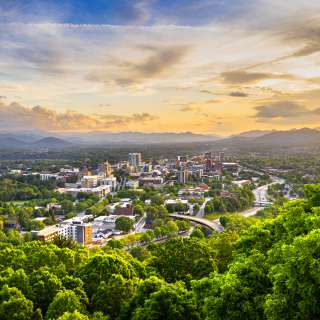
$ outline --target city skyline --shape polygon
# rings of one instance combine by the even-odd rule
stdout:
[[[223,1],[219,0],[187,1],[178,0],[170,1],[107,1],[103,0],[89,1],[26,1],[17,0],[0,3],[0,38],[2,45],[0,52],[0,126],[2,130],[34,129],[53,131],[101,131],[182,132],[187,131],[225,135],[253,129],[283,129],[310,127],[319,127],[320,69],[320,4],[311,1],[295,0],[285,3],[273,0],[257,0]]]

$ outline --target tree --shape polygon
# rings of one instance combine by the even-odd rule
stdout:
[[[274,248],[271,263],[275,263],[274,267],[270,269],[270,277],[272,281],[272,293],[267,296],[265,308],[267,319],[318,319],[320,316],[320,307],[318,301],[320,294],[319,260],[320,254],[320,232],[319,228],[304,236],[296,237],[291,245],[284,244],[279,248]]]
[[[110,247],[114,249],[122,249],[124,246],[123,242],[120,240],[110,239],[107,244]]]
[[[205,238],[205,236],[202,230],[198,227],[194,228],[194,229],[190,236],[193,237],[201,239]]]
[[[6,270],[7,274],[5,278],[6,282],[10,287],[14,287],[20,290],[25,296],[29,296],[31,292],[30,282],[29,278],[24,269],[19,269],[15,271],[10,268]]]
[[[138,261],[132,258],[132,261],[119,254],[97,254],[92,257],[84,264],[80,265],[77,271],[76,270],[76,275],[83,281],[86,292],[89,298],[95,293],[101,281],[105,281],[107,283],[110,278],[113,274],[118,274],[122,275],[125,279],[129,279],[139,275],[136,269],[139,265]]]
[[[266,293],[270,287],[270,281],[268,277],[268,264],[265,257],[261,254],[254,254],[246,258],[242,258],[232,263],[228,272],[224,274],[215,273],[210,276],[196,281],[192,281],[192,287],[197,304],[202,311],[202,317],[209,319],[233,320],[242,319],[251,320],[260,319],[264,319],[263,313],[264,301]]]
[[[106,316],[101,312],[94,312],[91,318],[91,320],[108,320],[111,319],[107,316]]]
[[[75,311],[73,312],[66,312],[61,316],[58,318],[56,319],[59,320],[89,320],[89,318],[85,315],[81,314],[79,311]]]
[[[143,247],[141,246],[137,247],[135,247],[131,248],[130,252],[132,256],[140,261],[144,261],[145,260],[151,256],[150,252]]]
[[[20,231],[10,229],[7,233],[7,242],[11,243],[15,245],[18,245],[22,243],[23,241],[23,236],[18,232]]]
[[[29,320],[33,319],[33,305],[32,301],[28,300],[17,288],[11,288],[7,285],[4,285],[0,292],[0,319],[7,320]]]
[[[193,210],[194,215],[196,215],[200,209],[200,205],[196,203],[195,205],[194,203]]]
[[[61,210],[62,210],[64,214],[66,214],[73,211],[74,207],[73,202],[70,200],[63,200],[61,203]]]
[[[155,248],[151,251],[155,258],[150,261],[150,265],[156,269],[159,273],[162,276],[169,282],[173,282],[181,280],[185,281],[189,281],[193,279],[198,279],[209,274],[217,269],[213,257],[210,247],[204,242],[195,238],[173,238],[163,244],[155,246]]]
[[[227,271],[229,263],[231,262],[235,252],[236,243],[239,238],[238,232],[228,232],[226,231],[219,234],[214,234],[210,237],[209,242],[210,247],[212,247],[214,251],[215,260],[217,264],[219,271],[222,273]]]
[[[151,203],[157,205],[161,205],[165,202],[164,201],[163,197],[159,194],[154,194],[156,195],[151,196],[150,201],[151,199]]]
[[[220,216],[219,221],[221,225],[225,228],[226,227],[228,222],[228,218],[224,215],[222,216]]]
[[[124,232],[127,233],[131,230],[133,229],[134,225],[133,220],[127,217],[120,217],[116,219],[115,225],[116,229]]]
[[[39,307],[45,312],[53,299],[60,290],[63,289],[62,283],[58,277],[49,271],[45,269],[41,270],[35,270],[31,276],[30,280],[32,291],[32,299],[37,307]]]
[[[156,320],[160,319],[173,320],[195,320],[200,319],[199,313],[197,312],[197,308],[193,300],[192,293],[186,290],[181,283],[170,284],[162,283],[160,287],[151,294],[147,292],[143,300],[139,301],[140,302],[135,309],[131,318],[133,320]]]
[[[33,314],[33,320],[43,320],[42,312],[40,308],[37,308]]]
[[[191,222],[187,221],[178,220],[176,223],[178,227],[179,231],[184,232],[189,230],[190,228],[190,223]]]
[[[313,208],[314,207],[320,206],[320,184],[309,184],[304,186],[304,191],[307,199]]]
[[[145,232],[146,233],[142,233],[140,237],[140,242],[144,244],[145,244],[152,241],[152,239],[150,235],[151,234],[149,234]]]
[[[104,314],[109,315],[113,319],[117,318],[120,314],[121,308],[128,299],[132,296],[134,292],[135,282],[132,280],[127,280],[118,274],[113,274],[107,283],[103,281],[100,284],[95,295],[94,295],[92,300],[95,310],[102,311]]]
[[[70,312],[71,313],[75,311],[80,311],[78,312],[84,313],[85,309],[84,307],[75,293],[71,290],[63,290],[65,291],[58,292],[49,306],[48,310],[46,314],[46,319],[50,320],[51,319],[55,319],[62,315],[66,312]]]
[[[208,202],[205,206],[205,209],[204,210],[206,214],[209,214],[214,212],[214,208],[212,204]]]
[[[174,221],[170,220],[172,221],[168,221],[167,223],[167,227],[169,231],[170,235],[177,235],[179,231],[179,229],[177,225]]]
[[[144,210],[142,206],[143,205],[138,205],[140,204],[134,206],[134,214],[140,216],[142,216],[144,214]]]
[[[58,235],[54,237],[53,243],[60,248],[76,248],[78,244],[77,243],[76,241],[70,238],[66,237],[62,235]]]

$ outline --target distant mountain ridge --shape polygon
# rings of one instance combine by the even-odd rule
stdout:
[[[257,138],[264,135],[274,132],[276,132],[276,130],[253,130],[249,131],[243,132],[239,134],[233,135],[230,137],[236,137],[253,138]]]
[[[42,132],[38,134],[35,134],[23,132],[21,133],[17,132],[9,133],[8,132],[0,134],[0,148],[13,149],[25,149],[30,148],[35,149],[39,148],[58,149],[63,149],[72,146],[89,146],[94,145],[99,146],[114,144],[133,144],[186,143],[209,142],[213,142],[221,138],[214,135],[195,134],[190,132],[178,133],[152,133],[130,132],[111,133],[107,132],[72,133],[58,133],[53,136],[45,136],[49,133]]]
[[[296,129],[287,131],[277,131],[258,137],[254,141],[264,145],[273,145],[280,146],[278,145],[293,146],[297,146],[307,144],[320,144],[320,131],[316,129],[304,128],[300,129]]]
[[[72,145],[72,143],[68,141],[64,140],[54,137],[46,137],[32,143],[32,145],[43,148],[61,148],[66,147]]]
[[[101,132],[89,132],[84,135],[78,134],[70,134],[65,136],[68,140],[80,143],[99,144],[129,143],[133,143],[137,144],[142,143],[172,143],[195,142],[209,142],[218,140],[220,137],[215,135],[211,135],[197,134],[191,132],[175,133],[168,132],[162,133],[153,133],[131,132],[121,132],[117,133]]]
[[[305,146],[320,145],[320,129],[301,128],[303,129],[295,129],[284,131],[271,131],[265,134],[260,135],[254,132],[250,136],[250,132],[243,134],[241,134],[224,139],[218,141],[217,144],[227,146],[250,147],[267,147],[274,148],[282,146],[285,147],[292,147]]]
[[[36,149],[42,148],[55,149],[62,149],[73,144],[71,142],[54,137],[45,137],[38,140],[33,141],[33,138],[30,142],[30,137],[24,140],[23,141],[23,137],[15,135],[11,136],[7,133],[5,134],[0,134],[0,148],[3,149],[15,150]]]
[[[139,144],[151,144],[198,143],[204,142],[221,147],[267,147],[274,148],[282,146],[287,147],[320,145],[320,129],[302,128],[304,129],[294,129],[285,131],[269,130],[255,130],[245,132],[225,138],[214,135],[196,134],[191,132],[175,133],[157,133],[123,132],[116,133],[102,132],[76,133],[57,133],[52,136],[46,132],[8,132],[0,133],[0,148],[14,150],[37,149],[47,148],[48,149],[62,149],[74,146],[104,146],[118,144],[118,145]]]

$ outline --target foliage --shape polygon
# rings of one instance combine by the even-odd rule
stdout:
[[[74,292],[70,290],[64,290],[66,291],[61,291],[57,293],[57,294],[50,305],[46,314],[46,319],[55,319],[62,315],[66,312],[70,312],[71,313],[75,311],[77,311],[84,312],[85,310],[84,306],[81,303],[75,292]]]
[[[124,216],[116,219],[115,224],[116,229],[124,232],[127,233],[128,233],[131,229],[132,231],[134,223],[133,220],[128,217],[124,217]]]
[[[204,242],[191,238],[173,238],[165,243],[155,247],[152,252],[154,258],[150,261],[150,266],[154,267],[165,280],[169,282],[174,282],[179,280],[188,281],[194,279],[198,279],[213,272],[216,268],[212,253],[208,245]]]
[[[118,320],[207,319],[245,320],[258,319],[320,319],[319,299],[320,293],[320,221],[319,186],[309,185],[305,189],[306,199],[290,201],[272,208],[272,213],[263,219],[245,218],[236,214],[227,214],[223,216],[224,231],[206,237],[195,227],[191,237],[179,236],[179,231],[186,229],[187,225],[161,218],[154,229],[147,232],[143,236],[131,235],[112,245],[90,249],[61,241],[49,244],[37,241],[24,241],[17,231],[0,235],[0,319],[9,320],[53,319],[68,320],[99,320],[114,319]],[[156,212],[159,207],[152,205]]]

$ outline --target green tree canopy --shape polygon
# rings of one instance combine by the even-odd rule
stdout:
[[[0,292],[0,319],[7,320],[31,320],[33,317],[33,305],[32,301],[28,300],[17,288],[11,288],[7,286],[9,285],[4,285]]]

